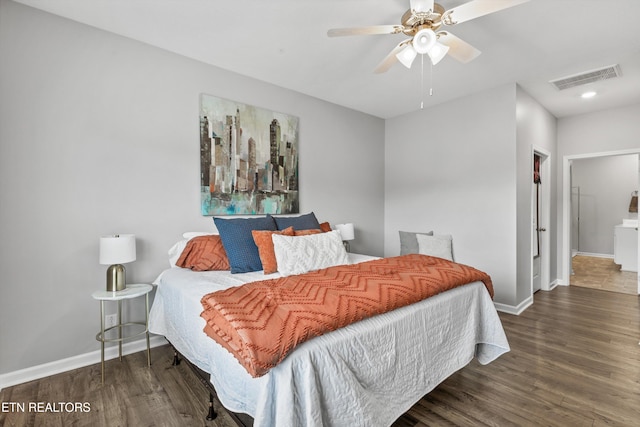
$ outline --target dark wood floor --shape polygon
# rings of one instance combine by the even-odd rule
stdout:
[[[577,287],[561,287],[549,292],[536,292],[534,305],[518,316],[500,313],[512,350],[485,367],[474,362],[452,376],[419,402],[395,423],[393,427],[457,426],[639,426],[640,421],[640,308],[638,296]],[[0,412],[0,426],[234,426],[232,421],[216,401],[219,417],[213,422],[205,421],[208,394],[186,365],[172,366],[170,347],[152,349],[152,368],[147,368],[144,352],[126,356],[122,362],[113,359],[107,363],[105,384],[101,386],[99,364],[4,389],[0,394],[3,403],[53,402],[88,402],[91,411],[66,413]]]

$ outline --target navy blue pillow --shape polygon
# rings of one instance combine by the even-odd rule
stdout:
[[[236,218],[230,219],[214,217],[213,219],[220,236],[223,245],[229,261],[231,273],[242,273],[262,270],[263,269],[259,254],[258,248],[255,243],[251,231],[254,230],[277,230],[276,224],[271,216],[266,217],[252,218]]]
[[[297,216],[287,217],[279,216],[281,217],[272,217],[275,221],[278,230],[283,230],[287,228],[292,226],[295,230],[299,230],[320,229],[320,225],[314,213],[310,211],[310,213]]]

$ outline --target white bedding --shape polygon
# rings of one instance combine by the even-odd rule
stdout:
[[[184,356],[211,375],[211,380],[223,405],[231,411],[246,413],[254,417],[254,426],[389,426],[421,398],[449,376],[470,362],[475,355],[481,364],[487,364],[510,349],[493,303],[482,283],[477,282],[445,292],[418,303],[358,322],[303,343],[281,363],[262,377],[252,378],[234,357],[203,332],[205,321],[199,316],[202,311],[201,298],[207,293],[256,280],[278,277],[278,273],[266,276],[261,272],[234,274],[227,272],[194,272],[188,269],[172,268],[163,272],[156,281],[158,288],[150,314],[149,327],[151,332],[165,336]],[[352,263],[374,258],[350,253]]]

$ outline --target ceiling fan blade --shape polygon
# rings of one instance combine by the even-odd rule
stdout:
[[[453,25],[464,22],[492,13],[521,4],[530,1],[528,0],[473,0],[453,8],[445,12],[442,18],[442,22],[446,25]]]
[[[411,41],[411,39],[408,39],[398,44],[394,49],[391,50],[391,51],[378,65],[373,72],[377,74],[386,72],[393,65],[398,61],[396,55],[399,52],[403,49],[405,45]]]
[[[434,0],[410,0],[410,9],[417,12],[426,12],[430,10],[433,11],[434,7]]]
[[[450,33],[445,31],[442,31],[437,34],[439,42],[449,47],[448,55],[452,56],[455,59],[462,63],[467,63],[471,61],[481,54],[481,52],[465,41]]]
[[[400,25],[380,25],[378,26],[373,26],[354,28],[337,28],[328,30],[327,35],[330,37],[344,36],[357,35],[365,35],[388,34],[394,34],[402,32],[404,27]]]

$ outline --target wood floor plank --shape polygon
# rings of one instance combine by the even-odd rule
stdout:
[[[3,426],[30,426],[35,425],[35,414],[27,409],[28,402],[33,402],[37,400],[38,382],[27,382],[29,383],[20,384],[7,389],[3,389],[0,395],[0,401],[8,403],[13,405],[14,409],[4,412],[0,412],[0,420]],[[19,409],[14,407],[21,404]]]

